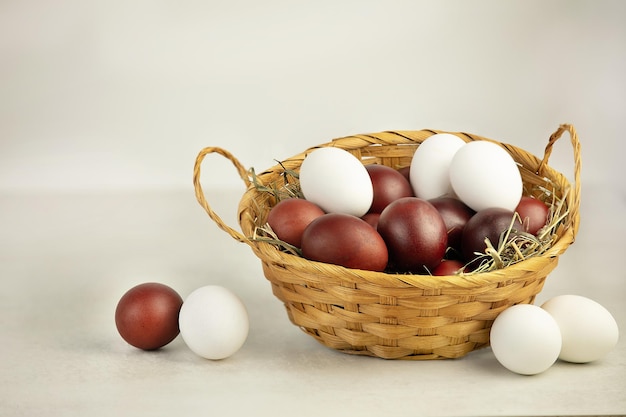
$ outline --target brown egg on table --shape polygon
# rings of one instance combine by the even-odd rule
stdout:
[[[127,291],[119,301],[115,313],[115,321],[118,332],[125,341],[135,347],[145,350],[153,350],[161,348],[175,339],[179,333],[178,317],[183,301],[180,295],[173,289],[163,284],[157,283],[145,283],[136,286]]]

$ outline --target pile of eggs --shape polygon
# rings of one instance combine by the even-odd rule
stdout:
[[[235,353],[241,348],[248,336],[249,322],[247,311],[240,299],[229,289],[216,285],[208,285],[195,290],[184,300],[172,287],[159,283],[150,282],[137,285],[126,292],[118,302],[115,313],[115,323],[120,336],[130,345],[143,350],[155,350],[165,346],[171,342],[180,334],[188,347],[197,355],[207,359],[216,360],[227,358]]]
[[[284,199],[271,208],[266,222],[279,239],[300,249],[303,257],[311,260],[365,270],[438,275],[448,275],[470,266],[486,250],[485,238],[497,247],[500,235],[514,224],[515,230],[535,234],[547,223],[549,207],[540,200],[522,195],[523,187],[521,175],[515,161],[500,145],[486,141],[465,142],[456,135],[440,133],[427,138],[415,151],[409,169],[403,171],[379,164],[365,165],[348,151],[334,147],[317,148],[308,154],[301,164],[299,178],[303,198]]]

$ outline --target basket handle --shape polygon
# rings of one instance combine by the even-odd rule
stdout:
[[[537,173],[541,173],[547,164],[555,143],[562,135],[566,131],[568,131],[573,149],[574,157],[574,189],[570,191],[571,205],[572,212],[570,217],[575,220],[573,225],[575,234],[577,232],[579,224],[579,218],[578,214],[580,205],[581,179],[581,148],[577,133],[573,125],[567,124],[561,124],[557,130],[551,135],[544,151],[544,156],[537,169]]]
[[[219,228],[228,233],[231,237],[240,242],[250,244],[250,241],[243,234],[227,225],[218,214],[213,211],[206,198],[200,182],[201,172],[201,164],[206,156],[213,153],[219,154],[229,160],[237,170],[240,177],[248,188],[251,185],[246,168],[241,164],[237,158],[225,149],[217,147],[206,147],[199,152],[195,162],[193,174],[193,181],[196,198],[212,220],[216,223]]]

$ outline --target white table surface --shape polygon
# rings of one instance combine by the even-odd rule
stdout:
[[[171,191],[107,192],[79,194],[7,194],[0,196],[0,335],[0,416],[240,415],[305,416],[525,415],[626,414],[626,338],[622,335],[616,348],[602,360],[583,365],[558,362],[543,374],[528,377],[511,373],[500,365],[487,347],[461,359],[423,362],[393,361],[347,355],[327,349],[292,325],[261,271],[261,263],[247,246],[236,242],[215,226],[196,202],[191,188]],[[251,325],[246,345],[232,357],[221,361],[211,361],[195,356],[179,337],[164,349],[147,353],[131,347],[120,338],[114,324],[114,311],[120,297],[135,284],[154,280],[174,287],[184,298],[196,288],[210,284],[224,285],[239,295],[249,310]],[[537,298],[536,304],[558,294],[575,293],[597,300],[613,313],[623,333],[626,328],[626,269],[623,265],[626,197],[605,187],[583,186],[582,225],[576,242],[562,257]],[[235,227],[236,205],[243,190],[208,190],[209,199],[225,220]]]

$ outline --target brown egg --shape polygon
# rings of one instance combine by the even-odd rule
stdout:
[[[380,216],[377,229],[383,238],[388,248],[391,267],[395,270],[404,272],[425,273],[435,268],[444,257],[447,246],[447,230],[441,215],[434,206],[427,201],[416,197],[406,197],[397,200],[387,206]]]
[[[410,184],[410,165],[408,166],[406,166],[399,169],[398,170],[407,180]]]
[[[430,203],[434,205],[441,215],[445,223],[448,235],[448,247],[452,248],[455,252],[460,253],[461,251],[461,239],[464,226],[475,213],[475,211],[470,208],[458,199],[453,197],[445,196],[429,200]]]
[[[523,196],[515,210],[520,216],[525,231],[534,235],[536,235],[541,228],[545,226],[548,220],[549,208],[546,204],[541,201],[531,197]]]
[[[373,201],[369,211],[371,213],[380,213],[389,204],[399,198],[413,196],[413,190],[409,182],[404,175],[398,171],[388,166],[376,164],[366,165],[366,169],[371,179],[373,188]]]
[[[366,214],[361,217],[361,218],[369,224],[375,229],[377,229],[378,222],[380,215],[380,213],[366,213]]]
[[[351,215],[339,213],[330,213],[317,218],[305,229],[302,239],[302,255],[307,259],[357,269],[377,271],[383,271],[387,265],[388,255],[386,245],[382,238],[372,226],[360,218]]]
[[[514,212],[501,208],[488,208],[479,211],[467,222],[463,230],[462,239],[462,251],[464,259],[469,262],[476,258],[476,253],[484,253],[486,249],[485,239],[488,238],[493,247],[497,249],[501,235],[511,227],[511,223],[513,222],[513,230],[522,231],[522,226],[518,220],[513,221],[514,218]]]
[[[166,345],[176,338],[179,332],[178,316],[183,303],[181,296],[171,288],[165,285],[157,283],[143,283],[132,288],[124,294],[118,303],[115,313],[115,322],[119,333],[125,341],[135,347],[145,350],[152,350],[160,348]]]
[[[440,276],[453,275],[462,270],[463,270],[465,265],[459,260],[447,260],[445,259],[432,271],[432,275],[436,276]]]
[[[298,198],[289,198],[281,201],[270,210],[267,221],[270,226],[279,239],[300,249],[301,243],[302,235],[306,227],[316,218],[324,214],[324,211],[317,205],[307,200]]]

